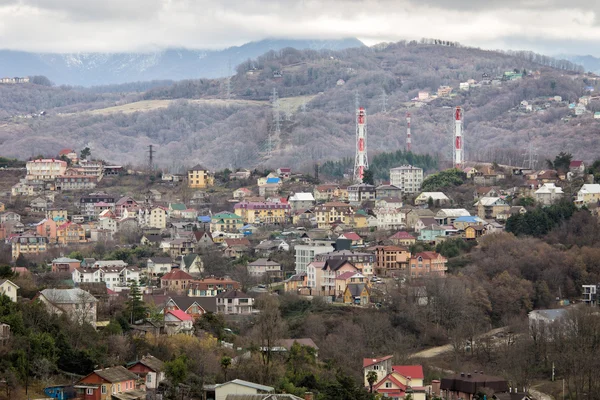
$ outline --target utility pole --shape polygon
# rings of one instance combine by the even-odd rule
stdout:
[[[267,153],[270,157],[273,149],[273,140],[274,140],[273,136],[279,138],[281,133],[280,118],[279,100],[278,95],[276,88],[273,88],[271,99],[272,106],[273,112],[273,127],[269,133],[268,140],[268,146]]]

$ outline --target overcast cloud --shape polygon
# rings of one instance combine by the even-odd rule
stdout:
[[[568,53],[600,55],[600,2],[593,0],[454,0],[269,0],[0,0],[0,48],[17,50],[51,52],[99,52],[146,51],[169,47],[184,47],[198,49],[218,49],[270,37],[326,39],[356,37],[369,45],[384,41],[429,37],[457,41],[467,45],[486,48],[528,49],[548,54]]]

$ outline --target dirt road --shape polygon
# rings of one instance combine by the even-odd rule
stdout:
[[[408,357],[410,358],[432,358],[445,353],[452,351],[453,347],[449,344],[441,346],[435,347],[418,352],[413,354]],[[507,327],[500,327],[502,328],[497,328],[487,332],[477,337],[482,338],[495,335],[499,333],[504,331]],[[548,400],[547,398],[543,400]]]

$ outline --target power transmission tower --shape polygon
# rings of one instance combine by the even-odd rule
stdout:
[[[354,112],[359,109],[360,103],[359,94],[358,90],[355,90],[355,99]]]
[[[382,112],[387,112],[387,95],[385,89],[382,88],[381,104],[382,108]]]
[[[153,164],[154,156],[154,151],[153,146],[151,143],[148,147],[148,167],[150,171],[152,171],[154,166]]]
[[[273,144],[274,136],[279,139],[281,130],[280,123],[280,112],[279,105],[280,107],[279,100],[277,91],[274,87],[271,98],[271,100],[273,111],[273,126],[270,132],[269,131],[267,154],[270,156],[273,149]]]
[[[533,148],[533,144],[530,142],[524,156],[523,168],[525,168],[531,170],[535,169],[538,162],[538,155],[537,150]]]

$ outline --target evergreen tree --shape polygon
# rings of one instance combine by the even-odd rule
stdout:
[[[130,288],[129,298],[126,304],[126,312],[131,324],[132,324],[136,321],[145,319],[148,311],[146,305],[142,299],[142,295],[136,282],[135,281],[131,283]]]

